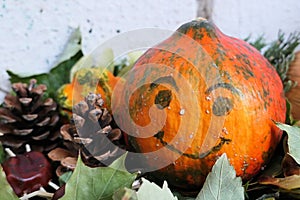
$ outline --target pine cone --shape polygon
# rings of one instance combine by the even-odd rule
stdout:
[[[106,108],[102,108],[104,102],[100,94],[89,94],[85,99],[74,106],[72,119],[70,124],[66,124],[61,127],[61,134],[64,140],[64,146],[61,148],[57,148],[48,153],[48,157],[54,161],[60,161],[61,165],[57,170],[58,177],[64,170],[69,169],[73,170],[75,168],[78,155],[80,150],[82,159],[87,165],[92,167],[108,165],[116,158],[122,154],[122,149],[120,149],[121,144],[120,140],[122,136],[120,129],[114,128],[115,126],[112,117]]]
[[[0,140],[4,147],[9,147],[16,153],[25,153],[25,144],[29,144],[34,151],[48,152],[57,146],[60,140],[59,127],[59,113],[57,109],[57,104],[51,98],[43,99],[43,95],[47,88],[44,84],[37,85],[35,79],[31,79],[29,85],[22,83],[16,83],[11,86],[15,94],[7,94],[3,103],[3,107],[0,108]]]

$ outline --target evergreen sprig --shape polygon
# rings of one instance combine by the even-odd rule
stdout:
[[[290,63],[294,60],[295,56],[295,51],[298,46],[300,43],[300,32],[296,32],[292,33],[287,37],[286,36],[282,31],[279,31],[278,36],[278,38],[274,41],[268,44],[265,40],[264,36],[261,36],[252,42],[248,42],[261,52],[275,68],[281,79],[284,86],[284,89],[286,93],[288,91],[297,84],[288,78],[287,73],[289,69]],[[244,40],[249,41],[250,37],[249,37]]]

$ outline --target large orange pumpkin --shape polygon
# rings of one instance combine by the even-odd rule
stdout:
[[[275,70],[259,52],[244,41],[224,35],[213,23],[201,18],[182,25],[177,31],[167,39],[145,52],[138,60],[126,78],[126,84],[116,90],[116,97],[122,98],[120,109],[116,109],[115,116],[121,128],[131,135],[129,139],[132,145],[137,152],[143,153],[146,164],[150,169],[162,168],[156,170],[154,174],[161,179],[165,179],[171,184],[178,187],[192,189],[199,189],[204,182],[207,175],[218,157],[224,153],[228,156],[230,162],[234,167],[238,175],[247,180],[257,174],[268,162],[283,134],[274,124],[272,120],[281,122],[285,121],[285,100],[281,81]]]

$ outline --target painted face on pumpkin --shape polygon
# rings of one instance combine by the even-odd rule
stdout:
[[[164,140],[164,131],[160,131],[153,136],[158,139],[162,145],[166,147],[172,151],[188,157],[194,159],[204,158],[210,154],[221,149],[223,145],[231,142],[231,140],[227,138],[220,136],[219,137],[215,144],[208,149],[199,153],[187,154],[181,151],[175,147]],[[218,95],[213,99],[211,107],[212,113],[215,117],[223,117],[227,115],[231,112],[234,107],[233,99],[228,95],[221,93],[223,95]],[[156,95],[154,104],[156,105],[158,109],[164,109],[168,107],[172,99],[172,90],[160,90]],[[207,97],[213,93],[219,89],[224,89],[228,91],[234,95],[240,96],[241,92],[230,83],[217,83],[208,87],[204,92]],[[173,77],[168,76],[166,77],[162,77],[155,81],[150,85],[150,88],[154,88],[161,84],[166,84],[171,85],[174,89],[178,88],[175,81]]]

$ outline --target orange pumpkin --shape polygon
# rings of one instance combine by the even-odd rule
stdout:
[[[104,106],[110,110],[110,100],[113,89],[115,85],[120,79],[119,77],[115,77],[111,72],[107,70],[103,70],[102,68],[82,68],[77,71],[74,76],[71,83],[63,85],[58,91],[58,97],[59,103],[64,110],[68,113],[72,111],[72,107],[76,104],[83,100],[85,96],[87,96],[89,92],[101,94],[104,101]]]
[[[200,18],[183,25],[170,37],[147,51],[139,58],[126,78],[126,83],[115,91],[117,96],[122,98],[120,109],[116,109],[115,118],[121,128],[130,135],[129,140],[136,151],[143,154],[148,172],[156,169],[154,175],[161,179],[165,179],[174,186],[190,189],[199,189],[204,182],[207,175],[218,157],[225,152],[238,175],[247,180],[257,174],[268,162],[282,136],[282,132],[276,127],[272,121],[284,122],[286,107],[282,83],[273,66],[255,49],[244,41],[224,35],[215,25],[204,19]]]

